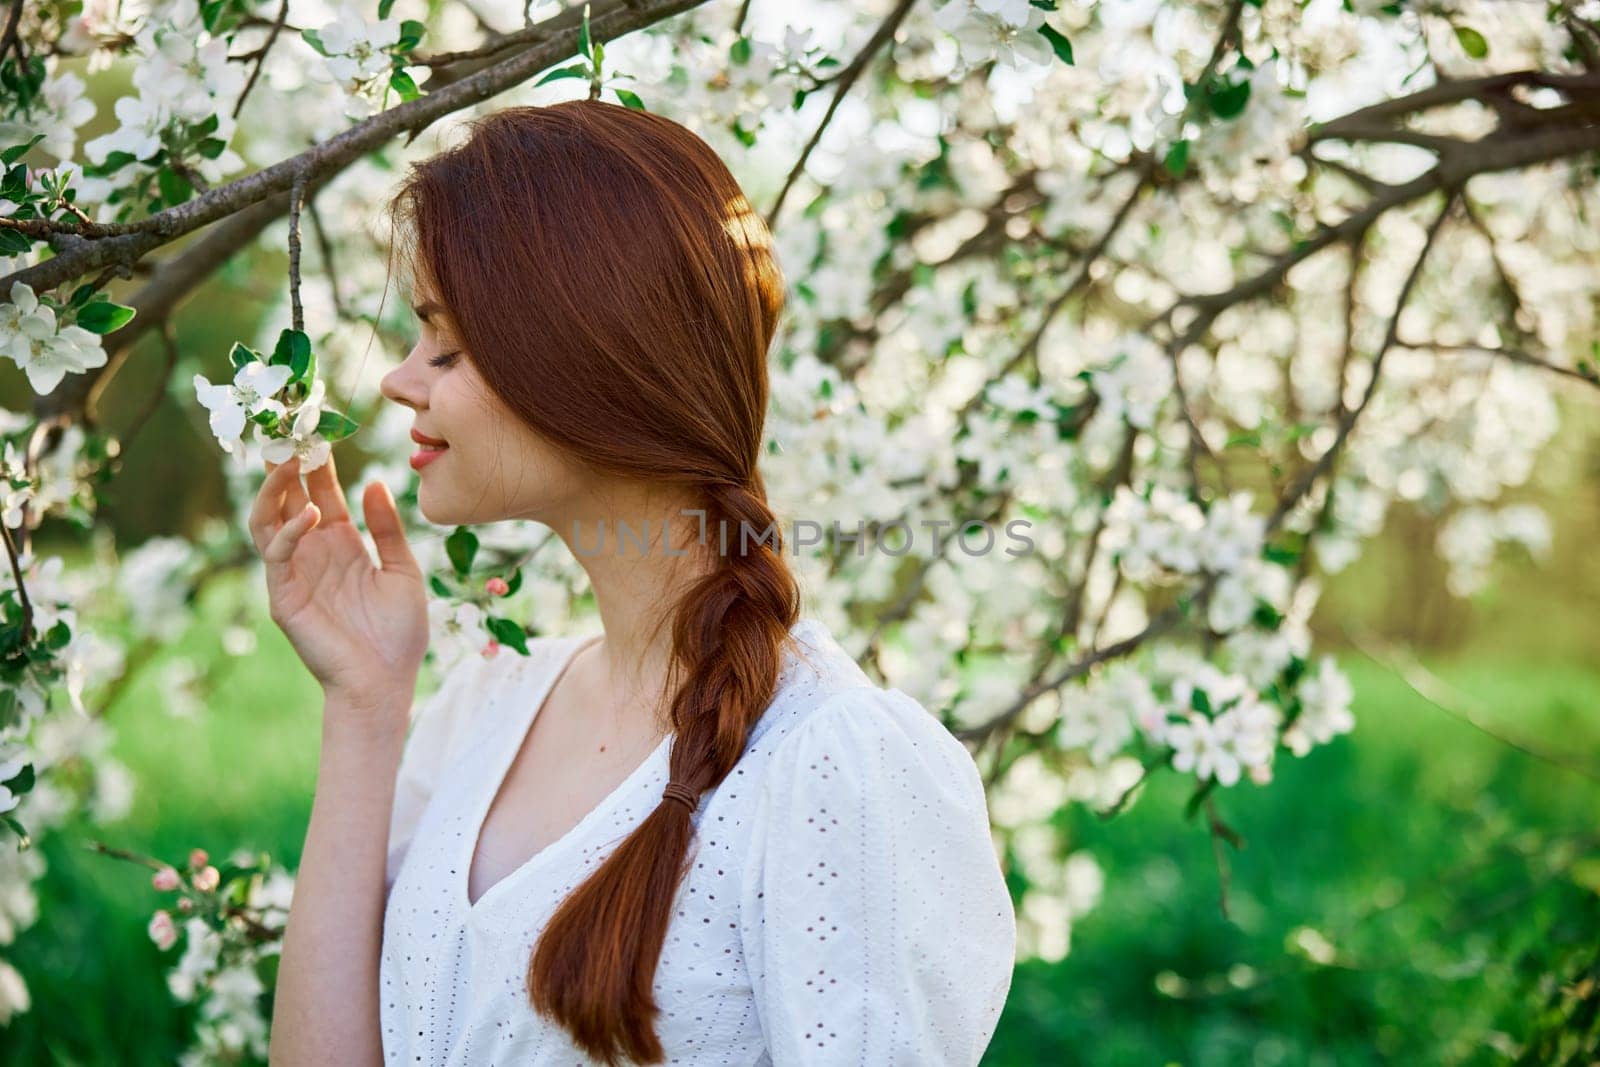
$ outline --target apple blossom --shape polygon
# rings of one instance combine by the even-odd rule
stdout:
[[[200,403],[210,411],[210,427],[225,451],[232,452],[242,433],[247,418],[263,411],[270,411],[281,416],[285,410],[284,405],[273,397],[287,384],[292,372],[290,368],[282,365],[270,366],[257,362],[250,362],[239,368],[229,386],[216,386],[197,373],[192,379]]]
[[[292,428],[288,436],[268,438],[260,426],[255,427],[257,438],[262,444],[261,453],[266,460],[275,464],[286,462],[293,457],[298,459],[301,471],[308,472],[317,469],[327,462],[333,445],[317,432],[323,411],[322,404],[325,383],[319,379],[313,385],[309,394],[296,410]]]

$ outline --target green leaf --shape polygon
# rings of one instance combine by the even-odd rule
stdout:
[[[1262,552],[1262,558],[1270,562],[1284,566],[1292,566],[1300,560],[1302,552],[1294,548],[1269,542],[1263,545]]]
[[[1045,24],[1040,26],[1038,32],[1049,41],[1057,56],[1067,65],[1074,65],[1074,59],[1072,47],[1069,39],[1051,26]]]
[[[515,594],[521,586],[523,578],[521,567],[517,567],[507,582],[508,588],[506,596],[510,596]]]
[[[35,772],[32,764],[26,764],[16,776],[11,779],[0,784],[15,795],[20,796],[29,792],[35,783]]]
[[[579,64],[555,70],[551,72],[534,84],[538,86],[556,80],[564,78],[586,78],[590,75],[587,66]]]
[[[1165,156],[1163,162],[1165,169],[1175,177],[1181,178],[1187,173],[1190,143],[1187,139],[1180,139],[1171,146]]]
[[[626,89],[616,89],[615,92],[619,99],[625,106],[638,111],[647,111],[646,107],[636,94]]]
[[[9,166],[15,163],[35,145],[44,138],[45,134],[38,134],[24,144],[16,145],[5,149],[0,155],[0,163]]]
[[[429,583],[431,589],[438,595],[442,597],[451,597],[453,594],[443,581],[436,576],[430,576]]]
[[[485,619],[486,626],[499,643],[514,649],[524,656],[528,654],[526,641],[527,635],[522,625],[505,618],[490,616]]]
[[[311,355],[311,346],[309,338],[304,332],[290,328],[284,328],[280,333],[268,365],[288,365],[294,373],[290,380],[291,382],[299,378],[309,364]]]
[[[240,342],[235,342],[229,354],[230,361],[235,370],[241,369],[251,362],[262,362],[261,354]]]
[[[325,56],[329,56],[330,54],[320,38],[320,34],[314,29],[303,29],[301,32],[302,39],[321,55]]]
[[[130,152],[118,150],[108,153],[104,161],[99,165],[85,165],[82,169],[83,175],[91,177],[107,177],[122,167],[137,160],[136,156]]]
[[[741,36],[729,47],[729,58],[733,63],[742,65],[748,62],[752,54],[752,41],[747,37]]]
[[[108,334],[126,324],[135,317],[136,312],[134,308],[118,304],[109,300],[97,300],[85,305],[79,312],[76,319],[76,324],[89,331],[101,335]]]
[[[392,73],[390,79],[390,85],[400,96],[403,101],[410,101],[419,98],[421,94],[413,79],[406,72],[398,70]]]
[[[1194,686],[1191,691],[1191,698],[1190,702],[1193,709],[1203,714],[1211,714],[1212,709],[1208,693],[1202,687]]]
[[[95,293],[95,286],[91,283],[84,283],[75,290],[68,302],[68,307],[80,307]]]
[[[157,172],[157,180],[162,199],[169,206],[183,203],[191,197],[194,191],[189,181],[168,167],[164,167]]]
[[[320,416],[316,433],[329,442],[335,442],[351,435],[359,428],[359,424],[342,413],[324,410]]]
[[[378,8],[378,16],[380,20],[388,17],[395,0],[380,0]]]
[[[447,538],[445,547],[448,557],[457,573],[464,577],[469,574],[478,548],[478,538],[468,527],[458,526]]]
[[[30,251],[33,243],[32,239],[15,229],[0,227],[0,252],[9,255],[24,254]]]
[[[1489,47],[1487,40],[1479,31],[1467,26],[1455,26],[1454,30],[1456,38],[1464,52],[1470,57],[1476,59],[1483,59],[1488,55]]]
[[[198,142],[197,151],[207,159],[216,159],[226,150],[227,142],[222,139],[213,137],[208,137]]]
[[[1202,805],[1205,799],[1217,785],[1215,777],[1208,779],[1201,783],[1186,803],[1184,814],[1186,819],[1192,819]]]
[[[592,56],[590,36],[589,18],[586,10],[580,27],[579,48],[580,53],[587,58]]]
[[[1243,112],[1249,100],[1251,89],[1251,81],[1243,80],[1235,84],[1224,83],[1217,87],[1213,87],[1207,96],[1207,102],[1212,112],[1216,117],[1226,120],[1235,118]]]
[[[400,37],[393,50],[398,53],[409,53],[420,43],[427,31],[427,27],[423,22],[413,19],[402,22]]]

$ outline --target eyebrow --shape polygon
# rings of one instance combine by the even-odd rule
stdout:
[[[423,301],[421,304],[413,305],[412,309],[417,318],[424,322],[428,321],[430,315],[444,310],[440,305],[432,301]]]

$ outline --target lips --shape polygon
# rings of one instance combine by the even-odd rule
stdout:
[[[412,440],[420,445],[430,448],[441,448],[448,447],[448,443],[444,440],[430,437],[421,433],[417,430],[413,429],[410,434]]]

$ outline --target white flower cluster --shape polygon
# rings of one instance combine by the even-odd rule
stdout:
[[[85,685],[118,675],[124,666],[121,648],[110,639],[80,630],[75,605],[92,605],[88,575],[66,575],[61,556],[38,561],[30,548],[20,553],[17,560],[33,609],[34,651],[52,646],[43,637],[64,626],[69,636],[51,660],[36,659],[0,691],[0,815],[33,836],[47,833],[80,812],[98,821],[123,818],[131,802],[133,780],[125,768],[109,756],[111,734],[104,719],[89,716],[82,700]],[[45,871],[38,848],[19,849],[8,828],[0,842],[0,949],[37,920],[40,911],[33,884]],[[0,958],[0,1025],[16,1013],[28,1010],[30,999],[24,979],[4,958]],[[10,567],[0,567],[0,602],[9,618],[17,618],[19,604]],[[52,710],[49,695],[64,687],[69,699]],[[65,764],[80,771],[65,779],[49,772]]]
[[[45,134],[38,146],[57,159],[68,160],[76,152],[77,130],[97,114],[97,105],[85,96],[86,82],[75,72],[56,73],[57,57],[46,58],[48,74],[31,114],[26,118],[0,103],[0,146],[24,143],[37,132]],[[6,200],[0,197],[0,217],[10,214]]]
[[[1277,678],[1255,680],[1241,672],[1226,670],[1188,650],[1164,645],[1155,650],[1149,671],[1125,660],[1092,674],[1086,684],[1062,690],[1056,739],[1064,750],[1084,752],[1093,767],[1107,767],[1137,739],[1169,749],[1171,767],[1202,782],[1213,779],[1222,786],[1234,785],[1246,774],[1259,785],[1271,780],[1273,758],[1281,742],[1299,757],[1354,727],[1351,686],[1330,655],[1321,659],[1315,672],[1303,673],[1292,692],[1292,714],[1268,700],[1260,688]]]
[[[1096,418],[1122,420],[1139,429],[1152,429],[1164,402],[1172,395],[1174,382],[1171,362],[1159,346],[1142,335],[1128,335],[1119,340],[1112,358],[1105,364],[1092,369],[1091,385],[1101,401]]]
[[[230,866],[241,870],[225,883],[203,849],[192,850],[186,872],[167,865],[158,869],[151,882],[160,891],[181,891],[175,909],[186,917],[180,925],[166,908],[153,913],[147,933],[163,952],[174,946],[182,934],[185,950],[167,977],[168,988],[178,1002],[200,1004],[194,1043],[180,1058],[181,1067],[218,1067],[239,1062],[243,1058],[266,1059],[269,1026],[264,1010],[265,985],[260,976],[262,961],[279,953],[294,889],[294,878],[282,868],[241,848],[230,857]],[[232,904],[236,878],[245,879],[242,905]]]
[[[202,140],[215,139],[225,146],[234,136],[233,104],[243,90],[247,75],[243,64],[228,61],[228,39],[210,36],[205,30],[198,5],[169,4],[142,26],[134,38],[133,49],[141,58],[132,75],[138,96],[120,96],[113,108],[120,125],[115,130],[84,143],[84,152],[92,164],[102,165],[113,152],[127,152],[139,161],[147,161],[164,147],[177,157],[166,160],[192,169],[211,184],[242,168],[244,160],[230,148],[214,152],[202,150]],[[140,168],[129,166],[104,179],[84,179],[84,194],[102,205],[102,222],[114,215],[103,203],[113,189],[137,180]],[[203,137],[186,135],[195,128],[214,124]]]
[[[198,400],[209,412],[209,426],[223,450],[233,454],[247,421],[254,421],[254,435],[264,459],[277,465],[297,457],[302,473],[320,468],[331,456],[332,443],[319,431],[324,409],[325,383],[321,378],[314,380],[304,398],[291,410],[275,396],[289,384],[294,372],[288,364],[269,364],[252,359],[239,367],[230,385],[216,385],[197,373],[192,379]],[[279,426],[293,416],[286,433],[270,432],[254,417],[264,412],[277,417]]]
[[[1130,580],[1145,581],[1161,576],[1162,570],[1184,575],[1212,572],[1239,578],[1233,587],[1225,579],[1213,602],[1224,604],[1215,620],[1217,630],[1233,630],[1244,622],[1238,618],[1238,602],[1266,588],[1276,588],[1277,580],[1260,560],[1266,520],[1251,510],[1252,493],[1240,490],[1203,511],[1189,496],[1160,484],[1149,487],[1147,499],[1127,484],[1119,485],[1107,510],[1105,542]]]
[[[377,112],[390,88],[390,79],[394,70],[393,54],[402,37],[402,22],[389,16],[370,22],[354,4],[342,5],[334,19],[320,28],[317,35],[325,55],[326,67],[347,94],[345,112],[348,118],[363,119]],[[405,74],[414,80],[430,73],[429,67],[403,67]]]
[[[1451,592],[1457,596],[1468,596],[1484,587],[1488,581],[1490,568],[1502,545],[1519,545],[1536,559],[1548,557],[1552,536],[1548,516],[1533,504],[1514,504],[1496,510],[1477,506],[1462,507],[1439,528],[1436,545],[1439,555],[1448,565],[1447,583]]]
[[[55,308],[39,300],[33,290],[22,281],[12,284],[9,302],[0,305],[0,354],[10,359],[23,370],[36,394],[50,394],[68,373],[79,373],[105,365],[108,358],[98,335],[75,324],[59,326]]]
[[[1055,60],[1051,45],[1039,31],[1045,22],[1044,11],[1025,0],[950,0],[933,14],[935,24],[953,35],[959,46],[962,61],[970,67],[980,66],[992,60],[1011,67],[1048,64]]]

